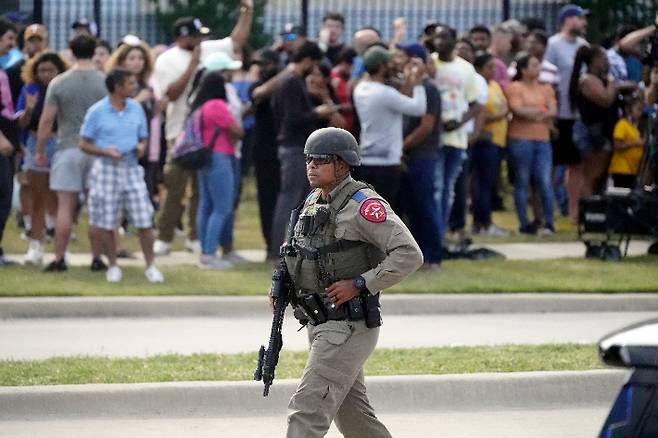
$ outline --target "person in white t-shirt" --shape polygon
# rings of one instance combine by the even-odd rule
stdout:
[[[436,180],[435,196],[439,210],[439,218],[440,222],[439,231],[442,238],[445,234],[454,197],[454,187],[467,154],[468,138],[468,129],[467,122],[476,116],[483,106],[477,102],[481,94],[475,70],[471,64],[454,54],[457,37],[457,31],[445,25],[438,25],[435,30],[433,42],[437,52],[433,55],[436,71],[435,80],[441,95],[443,130],[436,173]]]
[[[169,149],[181,131],[189,111],[188,99],[196,71],[200,68],[200,63],[213,53],[224,52],[232,56],[236,52],[240,52],[250,34],[253,12],[253,0],[241,0],[240,13],[237,23],[230,36],[217,40],[206,40],[209,31],[198,18],[184,17],[177,20],[174,24],[175,45],[159,56],[155,64],[154,75],[157,84],[169,100],[165,132]],[[169,253],[175,229],[180,222],[183,211],[182,200],[185,195],[187,184],[191,179],[192,185],[192,196],[188,205],[188,219],[189,232],[185,248],[194,251],[199,249],[196,233],[196,212],[198,204],[198,189],[194,171],[184,169],[172,162],[168,162],[164,171],[164,181],[167,193],[158,225],[158,238],[154,245],[155,255],[164,255]]]
[[[470,173],[470,151],[467,158],[464,162],[454,185],[454,196],[448,222],[448,230],[456,235],[458,241],[464,241],[466,238],[466,214],[468,197]],[[481,130],[485,123],[485,111],[479,111],[478,115],[469,120],[464,126],[468,136],[468,141],[469,147],[476,141],[480,134]],[[461,38],[457,43],[455,49],[456,55],[467,62],[472,65],[475,58],[475,49],[471,41],[465,38]],[[476,72],[476,81],[479,92],[479,96],[476,101],[480,105],[484,108],[489,98],[488,84],[486,79]]]

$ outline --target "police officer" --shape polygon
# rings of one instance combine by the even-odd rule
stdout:
[[[305,145],[308,180],[313,190],[300,209],[300,215],[294,229],[293,251],[286,256],[286,263],[294,283],[297,296],[292,300],[296,317],[308,325],[310,352],[301,382],[289,403],[287,438],[324,437],[334,419],[342,434],[349,438],[390,437],[388,430],[376,417],[367,397],[364,382],[363,365],[375,348],[381,322],[379,314],[379,292],[397,283],[418,269],[423,263],[422,253],[408,229],[385,201],[367,185],[351,178],[350,169],[360,164],[357,142],[349,132],[338,128],[324,128],[311,133]]]

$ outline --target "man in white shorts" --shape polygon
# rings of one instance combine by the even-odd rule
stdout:
[[[47,89],[43,112],[38,126],[35,160],[38,165],[47,167],[48,161],[45,154],[46,143],[51,136],[54,123],[57,122],[57,145],[50,172],[50,188],[57,193],[58,204],[55,231],[55,260],[45,268],[45,272],[57,272],[67,270],[65,255],[69,241],[79,193],[85,191],[87,175],[93,159],[78,148],[80,127],[87,109],[106,95],[103,74],[97,71],[91,60],[97,41],[89,35],[78,35],[70,41],[69,46],[76,61],[72,68],[52,80]],[[92,272],[107,269],[100,259],[101,246],[96,238],[91,238],[95,231],[90,228],[90,237],[93,261],[91,266]]]
[[[105,276],[109,282],[119,282],[122,278],[122,272],[116,263],[116,246],[114,240],[114,230],[118,227],[123,211],[127,213],[128,220],[138,230],[139,238],[147,267],[145,275],[149,282],[158,283],[164,281],[163,274],[154,266],[152,222],[153,209],[144,178],[143,168],[138,164],[138,160],[144,153],[148,139],[148,133],[146,117],[141,105],[131,98],[137,86],[137,78],[127,70],[115,69],[108,73],[105,81],[109,95],[95,104],[87,111],[80,133],[80,147],[87,153],[95,156],[89,180],[89,196],[88,203],[90,224],[98,228],[108,251],[109,267]]]

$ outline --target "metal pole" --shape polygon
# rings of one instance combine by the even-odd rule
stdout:
[[[96,24],[97,28],[97,37],[101,37],[101,1],[99,0],[94,0],[93,3],[93,19]]]
[[[301,24],[304,29],[304,30],[308,35],[308,0],[302,0],[301,3]]]
[[[34,0],[33,3],[33,23],[38,23],[42,24],[43,22],[43,0]]]
[[[502,0],[502,9],[503,21],[509,20],[510,18],[510,10],[511,12],[510,0]]]

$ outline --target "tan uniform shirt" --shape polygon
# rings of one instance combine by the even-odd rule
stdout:
[[[384,260],[376,267],[362,274],[369,292],[376,293],[397,283],[418,269],[423,264],[423,258],[421,250],[405,224],[394,212],[388,203],[373,190],[367,188],[359,191],[366,196],[357,196],[360,200],[351,199],[336,217],[336,227],[335,238],[368,242],[376,247],[386,254]],[[330,193],[328,201],[346,185],[353,180],[349,177],[343,181]]]

